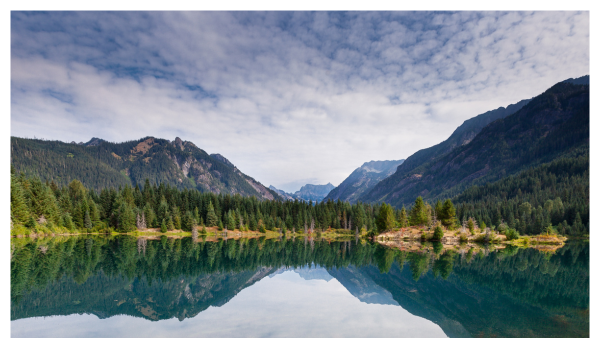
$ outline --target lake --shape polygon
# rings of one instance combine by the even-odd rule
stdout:
[[[424,245],[418,250],[404,251],[357,239],[330,242],[303,238],[221,240],[217,239],[165,238],[154,240],[122,236],[108,238],[96,236],[30,239],[11,239],[11,337],[177,337],[198,336],[255,337],[363,337],[367,336],[406,337],[589,337],[589,244],[574,240],[556,251],[509,247],[504,248],[482,247],[445,248],[440,245]]]

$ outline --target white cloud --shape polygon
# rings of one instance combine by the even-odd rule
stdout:
[[[406,158],[418,150],[444,141],[466,118],[537,95],[558,81],[589,74],[589,13],[564,12],[458,13],[345,13],[229,13],[225,12],[109,13],[53,13],[28,17],[17,12],[12,15],[12,96],[11,135],[87,142],[93,135],[113,141],[125,141],[149,135],[172,139],[177,136],[191,141],[209,153],[220,152],[243,171],[267,185],[283,186],[299,179],[311,178],[311,183],[339,183],[357,167],[368,161]]]

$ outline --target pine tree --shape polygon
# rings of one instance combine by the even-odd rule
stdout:
[[[16,178],[12,173],[11,175],[11,215],[13,223],[22,225],[26,224],[30,217],[28,208],[26,204],[22,186],[20,182]]]
[[[410,213],[410,217],[409,221],[411,226],[417,226],[426,225],[428,222],[428,218],[427,209],[423,200],[420,195],[415,201]]]
[[[156,218],[156,215],[149,203],[146,203],[146,204],[143,210],[143,216],[145,220],[147,226],[150,227],[153,225]]]
[[[69,213],[68,212],[62,215],[62,226],[72,231],[75,230],[75,226]]]
[[[212,202],[210,202],[208,208],[206,225],[209,227],[213,227],[218,226],[218,223],[219,221],[216,214],[215,213],[214,208],[212,204]]]
[[[118,212],[118,228],[120,232],[130,232],[135,230],[135,215],[132,209],[125,203],[121,200]]]
[[[91,219],[89,213],[90,212],[86,210],[84,220],[84,224],[85,228],[90,229],[92,228],[92,224]]]
[[[406,211],[406,210],[404,207],[404,205],[400,211],[397,221],[399,227],[403,228],[407,226],[408,224],[408,219]]]
[[[450,199],[446,199],[443,204],[441,211],[438,215],[439,218],[444,226],[450,227],[454,225],[456,221],[456,210],[451,200]]]
[[[392,230],[395,224],[394,214],[391,206],[385,203],[383,203],[380,208],[378,217],[376,223],[378,232],[381,233]]]
[[[173,231],[175,228],[173,218],[174,217],[170,216],[169,215],[167,223],[167,227],[169,231]]]
[[[161,227],[160,228],[162,233],[166,233],[167,231],[167,225],[165,219],[163,218],[161,223]]]

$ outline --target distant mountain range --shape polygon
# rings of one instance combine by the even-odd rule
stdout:
[[[292,200],[296,199],[300,200],[309,201],[319,202],[323,200],[328,194],[331,190],[335,188],[331,183],[328,183],[324,185],[319,185],[307,184],[301,187],[300,190],[294,193],[288,193],[275,187],[271,185],[269,189],[276,192],[282,199]]]
[[[87,187],[98,190],[107,187],[118,187],[126,184],[143,185],[147,179],[152,184],[170,184],[182,189],[186,188],[228,194],[237,194],[271,200],[280,198],[276,193],[242,172],[221,154],[209,154],[189,141],[183,141],[178,137],[173,141],[151,137],[146,137],[139,140],[120,143],[111,143],[98,138],[93,138],[88,142],[80,144],[11,137],[11,163],[17,171],[30,175],[36,175],[43,180],[51,180],[64,186],[74,179],[78,179]]]
[[[404,162],[403,158],[402,160],[390,161],[374,161],[366,162],[360,167],[353,171],[350,176],[343,181],[339,186],[330,191],[328,195],[323,199],[341,200],[353,203],[357,202],[360,196],[366,193],[379,182],[394,173],[400,164]]]

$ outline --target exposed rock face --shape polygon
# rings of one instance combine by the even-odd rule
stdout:
[[[405,160],[397,160],[395,161],[374,161],[366,162],[360,167],[353,171],[352,174],[326,196],[325,199],[340,200],[347,201],[354,203],[358,201],[360,196],[369,190],[379,182],[394,173],[400,164],[401,165]]]
[[[178,137],[177,136],[173,142],[174,144],[175,145],[181,149],[182,150],[184,150],[184,146],[182,140]]]

